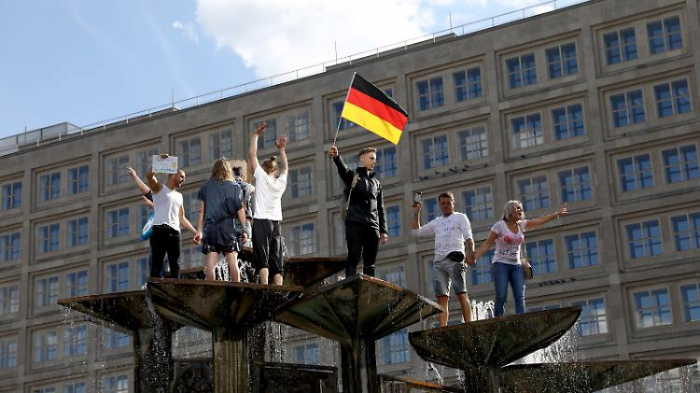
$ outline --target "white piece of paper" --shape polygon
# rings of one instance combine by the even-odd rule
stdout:
[[[152,155],[152,167],[154,173],[160,173],[173,174],[177,173],[178,169],[178,157],[174,156],[168,156],[166,159],[158,155]]]

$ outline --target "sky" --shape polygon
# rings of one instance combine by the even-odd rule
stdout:
[[[81,127],[211,92],[280,74],[361,52],[409,40],[464,24],[542,3],[547,0],[171,0],[0,0],[0,139],[62,122],[69,122]],[[542,12],[550,7],[536,8]]]

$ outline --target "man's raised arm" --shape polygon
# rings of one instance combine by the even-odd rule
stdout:
[[[264,121],[258,125],[251,138],[248,153],[248,160],[251,166],[252,171],[255,172],[259,164],[257,156],[257,148],[258,140],[259,136],[263,133],[267,126],[266,122]]]
[[[287,159],[286,150],[285,150],[288,139],[286,135],[282,135],[282,136],[277,142],[277,146],[279,150],[281,164],[280,169],[280,174],[287,174],[288,170],[288,163]]]

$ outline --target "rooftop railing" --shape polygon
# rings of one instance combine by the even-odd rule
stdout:
[[[448,36],[462,36],[497,26],[589,1],[590,0],[553,0],[495,16],[471,22],[393,44],[384,46],[316,64],[288,72],[275,75],[181,100],[153,107],[132,113],[78,127],[69,123],[62,123],[0,139],[0,155],[10,154],[27,145],[39,145],[43,142],[61,140],[73,135],[119,125],[125,125],[168,112],[195,107],[208,103],[236,96],[272,86],[325,72],[330,67],[352,65],[353,61],[366,60],[370,58],[379,58],[383,55],[392,55],[399,51],[405,51],[417,44],[433,44]]]

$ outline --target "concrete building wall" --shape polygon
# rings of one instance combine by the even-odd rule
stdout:
[[[529,199],[525,207],[530,218],[548,213],[567,200],[571,214],[528,234],[527,243],[539,270],[527,290],[528,308],[584,304],[585,315],[577,342],[580,357],[602,359],[669,357],[700,357],[700,324],[698,290],[700,283],[700,185],[698,171],[698,69],[700,49],[698,2],[690,0],[600,0],[463,36],[452,36],[336,66],[322,74],[188,109],[165,113],[31,147],[0,158],[0,185],[4,194],[0,222],[0,293],[6,300],[0,308],[0,391],[45,392],[84,380],[87,390],[121,391],[133,385],[129,341],[104,327],[73,321],[54,302],[58,298],[140,288],[149,246],[138,239],[143,212],[140,196],[124,170],[130,164],[143,176],[149,155],[165,151],[180,156],[188,176],[182,191],[188,205],[207,176],[212,160],[223,155],[244,158],[252,130],[259,121],[267,120],[279,133],[294,134],[288,146],[291,179],[284,200],[284,234],[291,254],[344,255],[339,182],[335,169],[326,154],[336,130],[336,104],[342,103],[352,72],[358,72],[388,92],[409,111],[410,120],[399,145],[395,147],[356,126],[340,130],[337,145],[347,161],[364,145],[379,147],[386,205],[392,209],[392,238],[380,248],[378,274],[428,297],[433,297],[430,269],[433,241],[410,237],[412,191],[424,192],[424,221],[432,198],[447,188],[455,193],[457,210],[469,210],[478,243],[486,237],[507,199]],[[426,366],[408,346],[404,332],[378,344],[383,372],[427,378]],[[337,362],[330,342],[285,328],[285,360]],[[487,259],[469,273],[469,297],[480,302],[494,299]],[[574,53],[576,67],[552,78],[550,67],[555,48],[562,55]],[[202,261],[188,234],[184,235],[182,264],[189,267]],[[261,157],[276,154],[271,139],[260,148]],[[9,197],[21,182],[21,204]],[[452,321],[459,321],[458,304],[450,303]],[[697,369],[694,381],[685,381],[684,389],[698,389]],[[578,184],[562,192],[567,175]],[[651,41],[661,21],[659,41]],[[633,30],[635,50],[628,38]],[[522,122],[522,132],[513,131]]]

